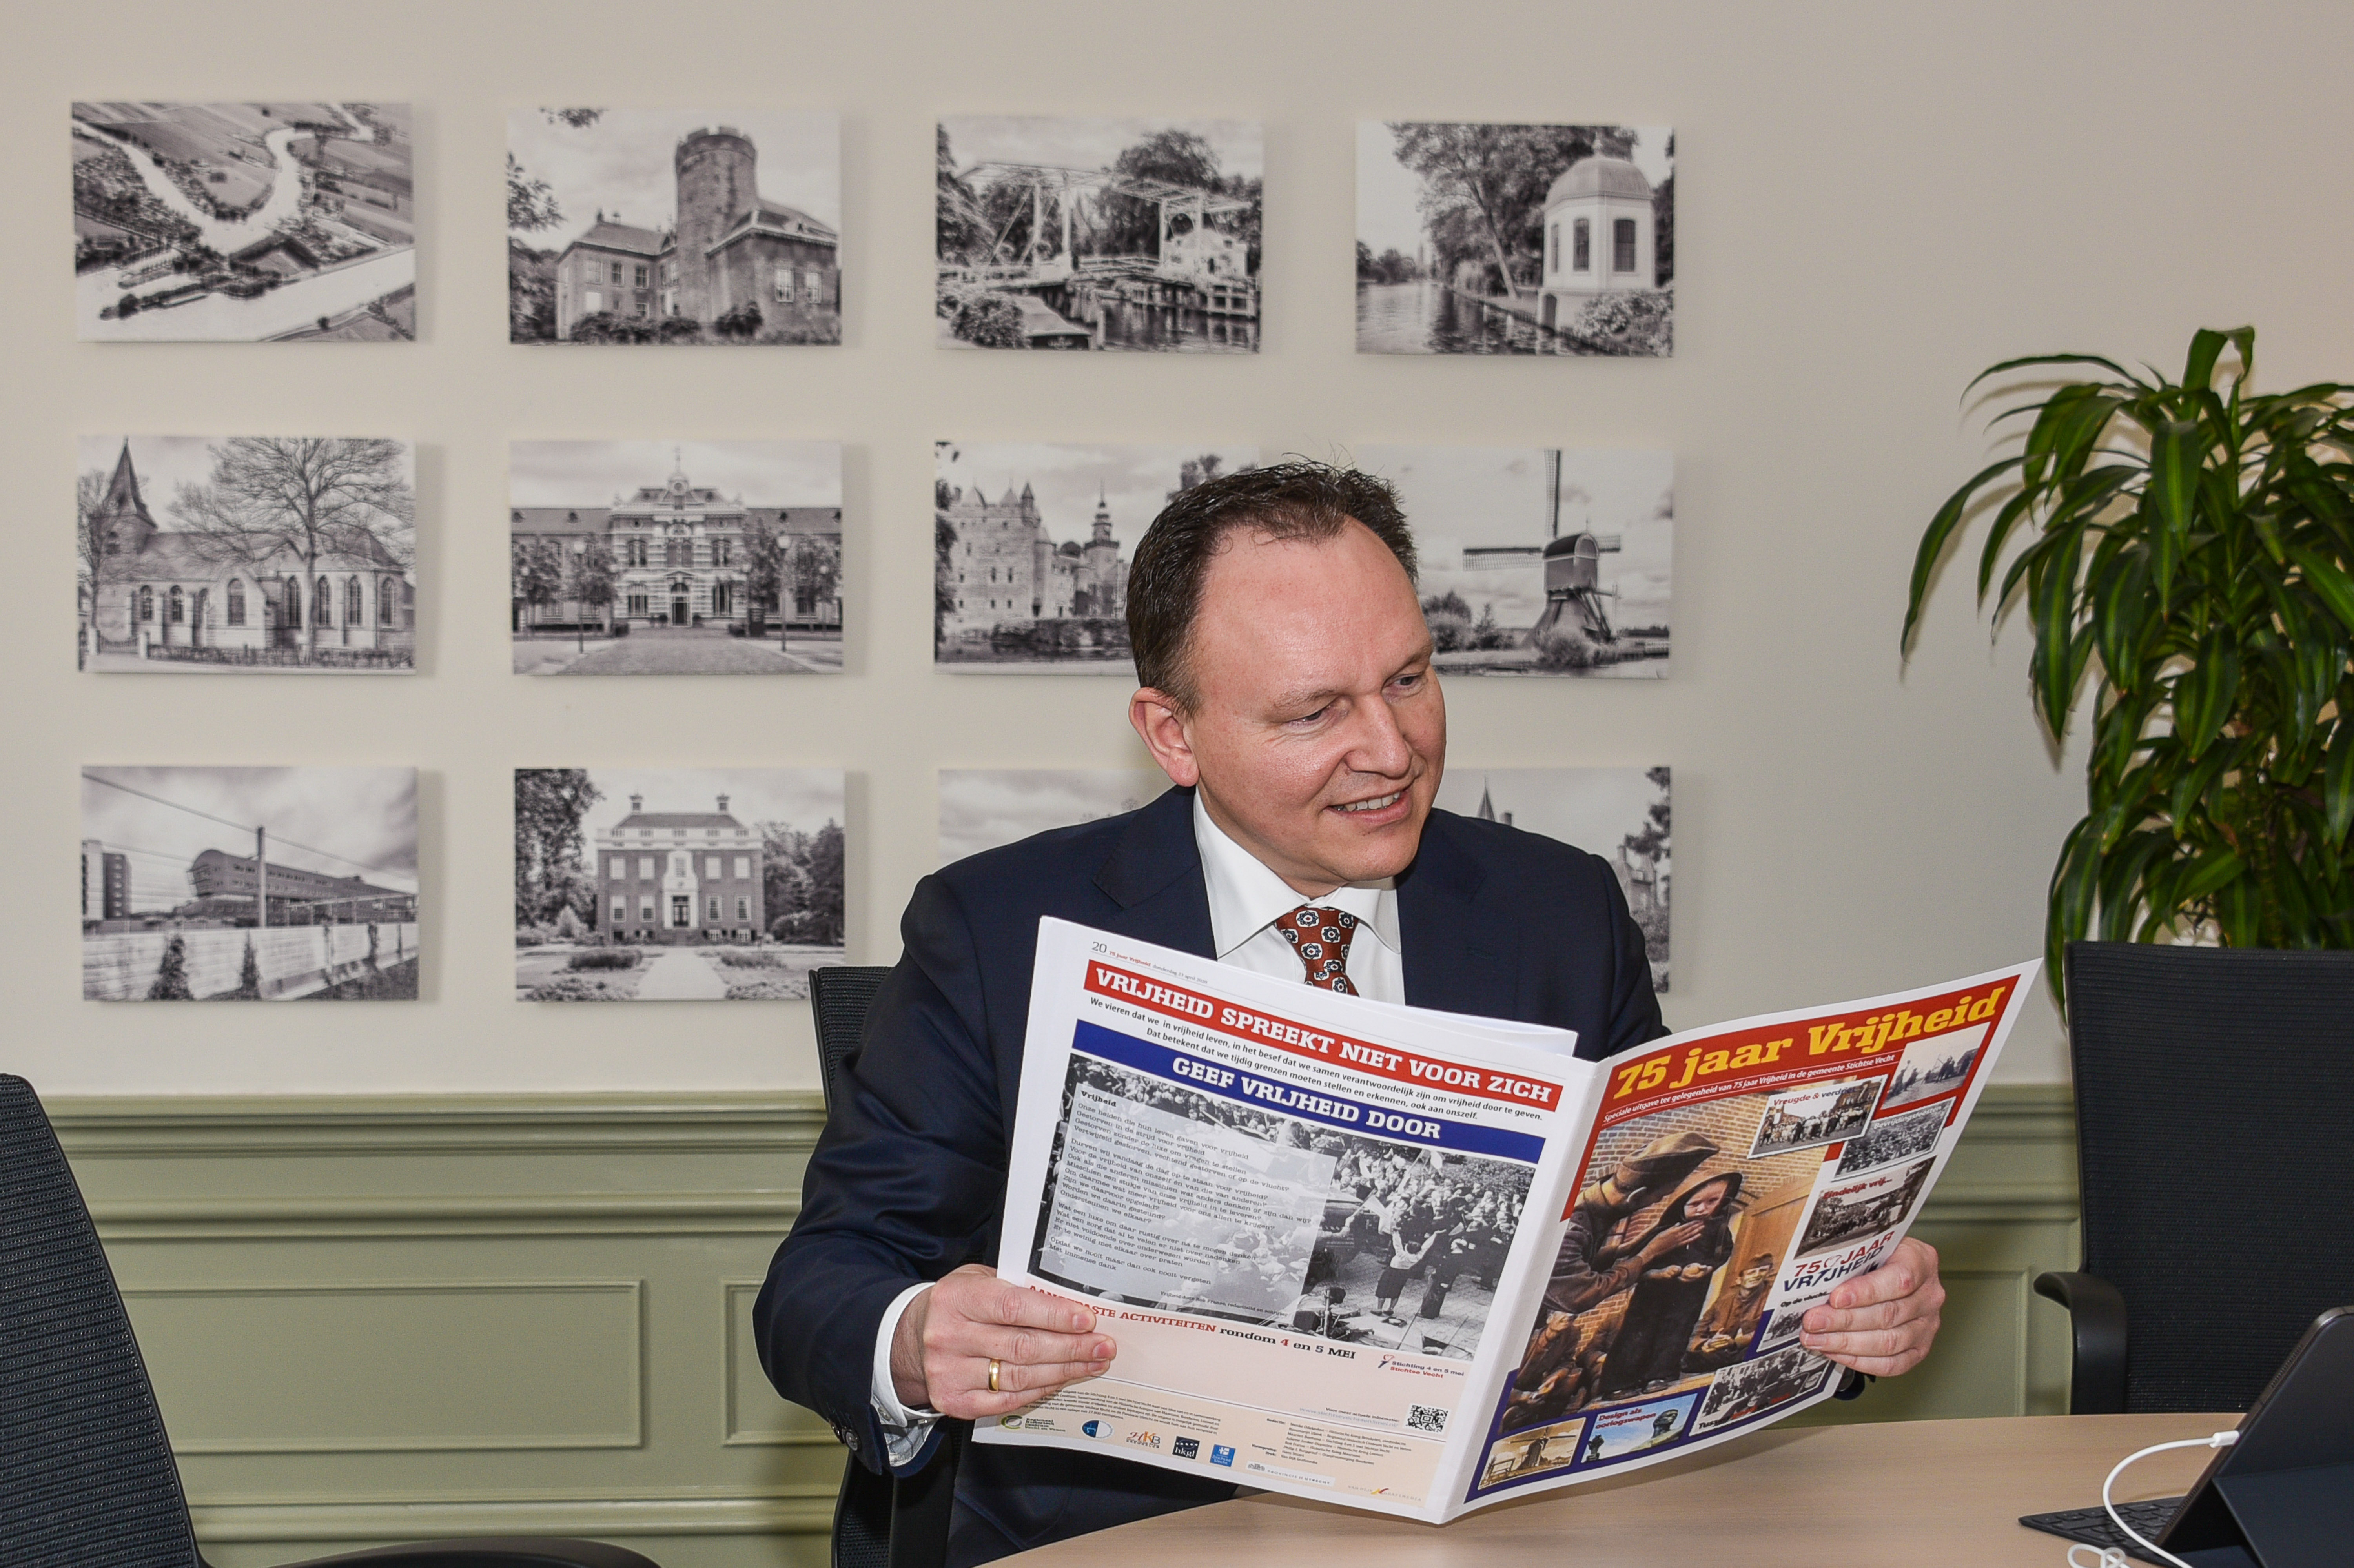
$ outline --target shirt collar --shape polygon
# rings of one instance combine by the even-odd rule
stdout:
[[[1209,815],[1197,789],[1193,804],[1193,830],[1208,895],[1215,957],[1223,959],[1280,917],[1309,901],[1221,829]],[[1358,916],[1391,951],[1401,951],[1394,877],[1340,886],[1320,902]]]

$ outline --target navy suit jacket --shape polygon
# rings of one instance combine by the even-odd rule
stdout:
[[[963,860],[920,882],[903,917],[904,953],[871,1007],[848,1104],[835,1106],[806,1170],[799,1221],[776,1255],[753,1315],[763,1364],[782,1395],[825,1416],[860,1460],[880,1469],[887,1450],[869,1398],[876,1333],[888,1303],[908,1285],[996,1256],[1039,919],[1048,915],[1204,957],[1214,957],[1206,885],[1193,832],[1191,789],[1173,789],[1138,811],[1048,833]],[[1576,1030],[1579,1056],[1596,1060],[1664,1034],[1642,941],[1610,866],[1597,856],[1506,825],[1432,811],[1413,864],[1396,882],[1407,1004]],[[959,1473],[958,1501],[1018,1550],[1232,1494],[1232,1485],[1089,1454],[972,1445]]]

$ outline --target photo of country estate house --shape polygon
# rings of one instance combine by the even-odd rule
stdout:
[[[109,341],[412,340],[416,334],[416,247],[410,111],[406,104],[337,102],[177,103],[75,102],[71,110],[77,326],[80,339]]]
[[[844,961],[844,775],[839,769],[554,768],[514,770],[516,998],[523,1001],[732,1001],[805,998],[811,969]]]

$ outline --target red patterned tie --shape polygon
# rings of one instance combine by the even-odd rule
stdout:
[[[1359,924],[1357,917],[1335,907],[1304,905],[1278,919],[1276,929],[1293,946],[1304,966],[1306,983],[1349,996],[1358,994],[1345,973],[1348,948]]]

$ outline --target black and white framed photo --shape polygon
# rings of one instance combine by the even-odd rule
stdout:
[[[546,440],[511,443],[509,517],[513,669],[523,674],[747,674],[839,673],[843,666],[841,447],[836,443],[811,441]]]
[[[1364,121],[1357,129],[1356,343],[1360,352],[1394,354],[1527,354],[1665,357],[1673,341],[1674,136],[1667,127]]]
[[[1599,855],[1610,863],[1643,937],[1656,991],[1669,991],[1670,895],[1672,880],[1670,770],[1666,768],[1481,768],[1458,764],[1446,772],[1434,803],[1440,809],[1536,832]]]
[[[1420,562],[1419,588],[1443,675],[1554,676],[1608,679],[1664,679],[1670,672],[1673,549],[1673,457],[1669,451],[1369,445],[1356,450],[1357,465],[1394,483],[1415,532]]]
[[[91,766],[81,774],[82,995],[100,1001],[413,1000],[418,996],[419,948],[417,771],[410,768]]]
[[[942,347],[1211,353],[1256,353],[1260,323],[1259,265],[1264,145],[1257,122],[965,116],[942,119],[937,127],[936,335]]]
[[[829,113],[571,107],[515,110],[509,115],[506,173],[511,341],[520,343],[764,344],[830,344],[841,342],[841,175],[838,117]]]
[[[516,998],[523,1001],[738,1001],[806,998],[809,970],[845,960],[844,776],[839,769],[517,768],[514,777]]]
[[[177,673],[410,673],[416,666],[415,449],[406,441],[364,438],[107,436],[79,441],[77,497],[78,654],[81,669],[101,672]]]
[[[1106,769],[970,768],[939,770],[938,779],[939,863],[944,866],[987,850],[1007,845],[1055,828],[1073,826],[1138,810],[1171,788],[1171,780],[1157,768]]]
[[[935,442],[935,662],[938,667],[969,671],[1134,675],[1126,617],[1127,577],[1135,543],[1171,498],[1209,479],[1257,465],[1257,449],[955,441]]]
[[[417,334],[412,122],[408,104],[320,101],[203,103],[80,101],[71,106],[77,332],[83,341],[408,341]]]

